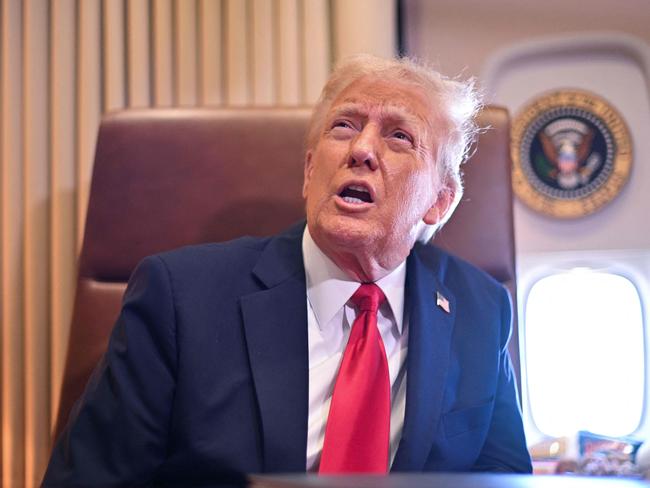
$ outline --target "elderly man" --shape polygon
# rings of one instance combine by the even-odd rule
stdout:
[[[498,471],[531,472],[507,348],[511,324],[511,305],[506,291],[486,274],[426,243],[452,213],[463,192],[458,170],[476,130],[472,120],[478,105],[472,85],[453,81],[408,60],[386,60],[360,55],[341,64],[330,78],[315,109],[309,129],[304,178],[307,221],[278,236],[185,248],[145,259],[133,274],[107,351],[54,450],[44,485],[101,485],[216,482],[234,472],[385,473],[389,471]]]

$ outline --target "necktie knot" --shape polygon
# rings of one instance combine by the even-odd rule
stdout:
[[[367,283],[361,285],[356,291],[351,298],[352,302],[358,307],[360,311],[366,311],[376,313],[381,305],[385,302],[386,298],[382,290],[374,283]]]

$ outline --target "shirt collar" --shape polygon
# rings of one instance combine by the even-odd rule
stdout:
[[[347,302],[360,285],[360,283],[352,279],[321,251],[311,237],[306,225],[302,242],[303,258],[306,276],[307,296],[317,321],[319,329],[330,322],[335,315]],[[398,332],[402,334],[404,307],[404,292],[406,273],[406,261],[404,261],[391,272],[376,282],[385,295],[394,317]]]

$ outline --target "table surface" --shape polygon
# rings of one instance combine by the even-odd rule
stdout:
[[[503,474],[490,474],[486,473],[466,474],[432,473],[434,474],[398,474],[387,476],[335,476],[297,475],[263,475],[250,477],[251,487],[256,488],[631,488],[650,487],[648,481],[633,479],[608,477],[552,476],[546,475],[542,476]]]

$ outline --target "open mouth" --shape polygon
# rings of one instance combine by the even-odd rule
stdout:
[[[369,190],[364,186],[358,185],[352,184],[354,185],[349,185],[343,188],[339,195],[345,202],[352,204],[373,203],[373,199],[371,194]]]

